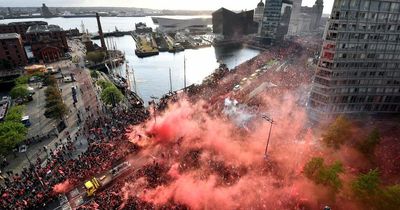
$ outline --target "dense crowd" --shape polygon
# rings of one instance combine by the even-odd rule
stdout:
[[[3,177],[5,184],[0,186],[0,209],[43,209],[46,205],[57,199],[57,194],[53,191],[53,187],[57,184],[62,183],[68,179],[69,185],[74,186],[83,183],[85,179],[90,178],[109,169],[114,165],[122,161],[127,155],[138,151],[138,147],[134,144],[126,141],[125,130],[128,125],[137,124],[144,121],[149,114],[146,110],[138,108],[125,109],[121,108],[116,108],[105,114],[101,114],[95,117],[93,114],[88,116],[83,127],[79,130],[73,139],[70,134],[66,133],[66,141],[57,142],[55,149],[42,148],[48,155],[47,159],[43,160],[39,157],[28,168],[24,168],[21,173],[14,173],[8,170]],[[88,147],[86,151],[75,158],[73,156],[77,144],[82,144],[81,138],[86,138],[88,141]],[[42,163],[46,160],[46,164]]]
[[[103,109],[104,113],[97,107],[98,111],[91,114],[87,117],[75,137],[66,136],[67,142],[60,142],[55,150],[45,148],[45,152],[49,154],[44,167],[43,160],[39,158],[28,168],[19,173],[8,172],[4,177],[4,185],[0,187],[0,209],[41,209],[47,204],[57,199],[57,195],[52,188],[57,184],[68,181],[71,186],[75,186],[81,184],[86,180],[111,168],[122,161],[129,154],[135,153],[139,150],[138,146],[126,140],[125,134],[128,125],[139,124],[149,118],[149,111],[142,108],[132,108],[128,109],[120,107],[108,110]],[[239,66],[233,71],[228,71],[227,66],[222,66],[201,85],[192,86],[188,89],[189,97],[197,99],[199,95],[211,102],[219,97],[231,92],[233,86],[241,79],[238,75],[248,75],[255,69],[260,68],[270,59],[285,58],[291,54],[301,50],[297,44],[290,45],[265,52],[246,63]],[[92,201],[78,208],[80,209],[155,209],[154,204],[148,203],[140,199],[135,194],[124,198],[121,190],[127,181],[141,177],[145,178],[150,187],[156,187],[167,181],[166,170],[161,164],[153,162],[126,177],[116,180],[111,186],[97,194]],[[266,77],[281,85],[299,85],[299,81],[306,80],[310,78],[304,68],[297,72],[293,70],[269,73]],[[166,108],[169,102],[177,100],[177,93],[172,93],[164,96],[156,107],[161,111]],[[73,155],[76,151],[76,146],[80,138],[88,139],[88,149],[74,159]],[[187,209],[187,207],[177,204],[169,203],[157,208],[166,209]],[[229,173],[220,175],[230,183],[240,174]],[[215,164],[211,166],[217,170],[223,167],[225,172],[231,171],[219,164]],[[291,81],[284,81],[283,78],[287,78]],[[92,109],[87,106],[87,110]]]

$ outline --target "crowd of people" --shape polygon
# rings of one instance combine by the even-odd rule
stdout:
[[[68,180],[69,186],[75,186],[83,183],[85,180],[90,178],[112,168],[112,166],[121,162],[126,155],[134,153],[139,150],[138,146],[126,140],[125,131],[128,125],[137,124],[143,122],[148,116],[148,112],[142,108],[136,108],[126,109],[117,107],[111,110],[106,114],[100,113],[96,116],[92,114],[88,116],[82,128],[81,127],[73,139],[69,133],[66,134],[66,141],[57,142],[55,149],[49,148],[43,149],[48,155],[46,160],[42,160],[39,156],[29,167],[23,169],[21,173],[14,173],[9,171],[3,176],[4,184],[0,186],[0,209],[43,209],[50,203],[56,200],[58,196],[53,189],[56,184],[62,183]],[[88,147],[86,151],[81,154],[76,153],[76,149],[77,145],[82,144],[82,138],[87,139],[88,143]],[[75,152],[78,157],[73,157]]]
[[[70,186],[82,185],[84,181],[96,175],[103,173],[122,161],[127,155],[136,153],[140,150],[139,146],[127,140],[126,132],[127,126],[143,123],[149,116],[149,111],[142,108],[135,107],[127,109],[122,106],[107,110],[99,110],[87,116],[77,134],[73,138],[68,133],[66,142],[60,142],[55,149],[44,149],[48,155],[46,161],[38,158],[27,168],[20,173],[9,172],[3,176],[5,184],[0,186],[0,209],[43,209],[48,204],[56,200],[58,195],[53,189],[56,184],[68,182]],[[131,195],[127,198],[123,198],[120,192],[127,180],[134,179],[138,177],[145,177],[149,183],[156,187],[167,179],[162,175],[167,173],[162,166],[155,162],[149,164],[132,174],[115,182],[108,188],[98,193],[92,201],[80,207],[79,209],[114,209],[118,208],[133,209],[155,209],[154,204],[148,203],[140,199],[135,195]],[[189,97],[194,98],[200,96],[212,101],[214,97],[225,95],[231,91],[239,75],[249,74],[253,70],[261,67],[269,60],[273,58],[283,58],[300,49],[298,45],[294,44],[284,48],[278,48],[273,51],[266,52],[246,63],[239,66],[234,71],[228,71],[226,67],[221,67],[207,80],[211,81],[195,87],[197,90],[189,89]],[[302,75],[304,71],[297,73],[293,71],[268,74],[271,79],[275,78],[278,83],[282,77],[287,78],[288,73],[293,80],[300,78],[308,79],[308,75]],[[161,111],[166,108],[169,102],[177,99],[177,93],[172,93],[162,98],[156,108]],[[85,152],[74,157],[77,152],[76,144],[83,144],[80,139],[87,139],[88,147]],[[163,205],[163,209],[186,209],[186,206],[171,203]],[[228,180],[232,181],[238,174],[221,174]],[[218,83],[218,88],[213,87]],[[220,167],[217,163],[216,168]]]

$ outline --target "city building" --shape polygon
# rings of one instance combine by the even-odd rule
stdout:
[[[29,27],[26,34],[27,38],[27,42],[30,43],[31,49],[33,54],[35,58],[44,62],[51,62],[56,61],[63,57],[68,50],[68,46],[66,36],[66,32],[60,27],[56,25],[35,25],[30,27]]]
[[[26,65],[28,61],[23,46],[22,40],[20,35],[16,33],[2,33],[0,36],[0,70],[2,71],[7,70],[11,70],[17,67]]]
[[[258,23],[260,23],[262,19],[265,5],[263,2],[263,0],[260,0],[260,1],[257,5],[256,9],[254,11],[254,15],[253,20]]]
[[[267,0],[266,4],[264,9],[263,18],[259,27],[259,37],[261,42],[266,43],[272,43],[281,41],[287,33],[291,16],[292,8],[292,2],[288,0]]]
[[[162,18],[160,17],[153,17],[152,19],[154,23],[158,25],[158,31],[166,33],[174,33],[180,31],[185,30],[191,33],[205,33],[209,31],[211,31],[208,27],[211,23],[211,19],[209,18],[202,18],[180,19]]]
[[[43,21],[27,21],[23,22],[12,22],[8,24],[0,24],[0,33],[16,33],[20,35],[24,43],[26,40],[26,32],[30,26],[39,25],[48,25],[48,23]]]
[[[291,18],[289,25],[288,36],[307,34],[311,32],[318,32],[320,28],[321,24],[321,20],[323,9],[323,0],[317,0],[313,6],[314,7],[301,6],[302,0],[293,0],[293,10]]]
[[[400,2],[396,0],[363,0],[359,1],[353,0],[335,0],[330,18],[328,22],[324,36],[324,40],[320,57],[314,79],[309,102],[310,113],[311,119],[331,118],[341,114],[355,114],[400,113],[400,107],[400,18]]]
[[[224,8],[222,8],[212,13],[212,17],[213,31],[216,34],[222,35],[225,40],[233,39],[242,38],[243,35],[253,34],[257,33],[258,23],[253,21],[254,14],[253,10],[241,12],[242,13],[236,13],[231,11]]]
[[[48,17],[52,17],[54,16],[50,11],[48,7],[43,3],[42,6],[41,10],[41,14],[42,16],[47,18]]]

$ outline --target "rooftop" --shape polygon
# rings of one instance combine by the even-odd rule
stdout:
[[[32,33],[45,32],[62,31],[64,30],[59,26],[57,25],[33,25],[28,28],[27,33]]]
[[[15,39],[19,39],[20,37],[20,35],[16,33],[2,33],[4,34],[0,34],[0,40]]]
[[[25,21],[23,22],[12,22],[7,25],[47,25],[48,23],[44,21]]]

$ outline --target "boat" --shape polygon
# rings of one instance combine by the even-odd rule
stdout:
[[[152,35],[153,34],[142,34],[138,35],[136,34],[132,34],[132,36],[134,39],[136,43],[136,47],[135,54],[140,58],[148,57],[156,55],[160,54],[156,43]]]

